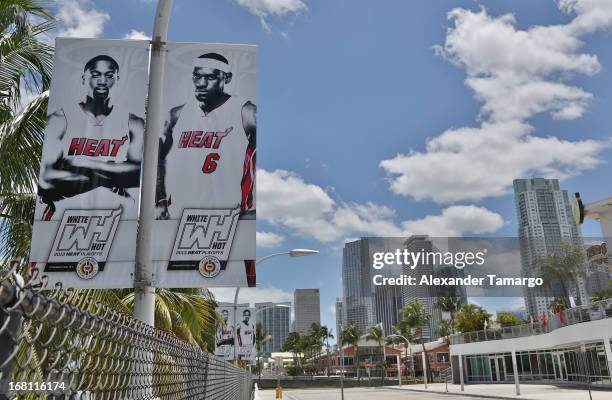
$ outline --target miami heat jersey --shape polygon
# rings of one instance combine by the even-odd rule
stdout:
[[[247,346],[255,344],[255,328],[253,324],[249,322],[249,323],[245,324],[242,320],[239,325],[237,337],[238,337],[238,343],[240,347],[245,347],[246,352],[250,350]]]
[[[179,113],[177,122],[172,132],[172,146],[166,159],[166,171],[165,182],[166,194],[169,205],[168,210],[172,219],[180,218],[184,208],[235,208],[241,206],[242,196],[241,180],[243,180],[245,155],[247,150],[248,140],[244,130],[241,111],[246,100],[232,96],[224,104],[207,114],[202,111],[198,102],[194,100],[183,105]]]
[[[107,116],[103,118],[96,118],[83,110],[79,104],[75,104],[60,109],[60,114],[64,116],[66,131],[59,143],[49,143],[48,147],[57,149],[60,145],[62,157],[67,160],[82,158],[109,163],[121,163],[127,160],[128,148],[130,144],[129,133],[129,114],[114,110]],[[102,204],[104,208],[123,206],[123,212],[122,219],[137,219],[138,202],[138,187],[124,189],[116,188],[98,187],[87,192],[60,200],[54,201],[55,210],[49,219],[53,220],[62,219],[63,210],[70,209],[98,209]],[[40,200],[36,210],[36,219],[42,219],[48,206]],[[56,140],[54,132],[48,132],[49,140]]]

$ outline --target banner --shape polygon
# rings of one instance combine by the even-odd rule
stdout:
[[[178,287],[255,286],[255,209],[256,125],[256,46],[182,43],[167,43],[163,107],[164,123],[160,138],[158,180],[156,195],[156,219],[153,239],[155,244],[153,257],[156,270],[156,287]]]
[[[217,321],[216,325],[215,346],[215,355],[226,360],[247,360],[255,364],[256,354],[256,311],[247,304],[237,304],[235,316],[233,304],[221,304],[216,310],[218,314],[222,316],[223,323]]]
[[[31,253],[31,266],[38,269],[39,275],[48,274],[50,286],[59,280],[63,285],[78,288],[124,288],[133,286],[132,276],[135,256],[136,230],[139,201],[140,170],[143,148],[144,120],[144,101],[146,96],[148,75],[149,42],[129,40],[58,39],[56,40],[54,64],[38,189]]]

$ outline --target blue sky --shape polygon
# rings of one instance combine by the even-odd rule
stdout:
[[[461,1],[267,0],[175,0],[169,31],[169,41],[246,43],[258,45],[258,256],[297,247],[319,249],[320,255],[298,259],[281,257],[265,262],[258,270],[259,289],[243,291],[242,301],[291,300],[294,288],[320,287],[322,323],[335,328],[335,317],[330,309],[341,292],[341,250],[345,240],[362,236],[387,236],[421,233],[436,235],[516,235],[516,220],[511,185],[515,177],[547,176],[561,178],[564,190],[581,192],[587,203],[612,194],[610,182],[612,55],[609,44],[612,19],[612,6],[607,0],[511,1]],[[155,1],[56,0],[58,13],[66,21],[58,34],[102,38],[145,37],[151,34]],[[586,236],[600,235],[598,223],[587,222],[582,229]],[[230,300],[232,290],[219,290],[222,300]]]

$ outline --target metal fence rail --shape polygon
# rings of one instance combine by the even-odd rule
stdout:
[[[590,321],[612,318],[612,299],[610,299],[586,305],[567,309],[558,314],[548,313],[546,324],[539,320],[532,326],[529,324],[493,329],[462,333],[451,335],[450,340],[450,345],[514,338],[529,336],[547,333],[562,327]]]
[[[202,351],[199,347],[181,340],[169,333],[159,330],[121,314],[106,305],[84,296],[78,291],[57,288],[51,293],[44,294],[5,281],[0,284],[0,399],[84,399],[191,399],[246,400],[251,398],[252,379],[248,372]]]

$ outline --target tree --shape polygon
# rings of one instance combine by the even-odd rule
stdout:
[[[459,297],[449,295],[447,296],[439,297],[434,305],[441,310],[450,314],[450,332],[451,334],[455,333],[454,328],[456,315],[460,308],[463,302],[463,300]],[[443,336],[448,336],[447,334]]]
[[[297,332],[290,332],[287,337],[282,347],[282,351],[287,352],[292,352],[295,367],[299,369],[301,364],[300,365],[300,360],[298,355],[302,352],[301,345],[301,335]]]
[[[612,284],[611,287],[593,292],[592,296],[590,297],[590,301],[593,302],[597,302],[606,300],[612,298]]]
[[[330,376],[330,372],[331,358],[329,348],[329,339],[333,339],[334,337],[332,329],[330,329],[326,326],[321,326],[321,336],[325,342],[326,343],[327,361],[327,367],[326,369],[328,378]]]
[[[513,314],[501,313],[502,314],[498,314],[496,320],[498,324],[502,327],[507,327],[521,325],[525,322]]]
[[[436,334],[441,337],[443,337],[446,342],[450,344],[450,340],[449,338],[452,332],[451,327],[452,326],[451,321],[447,320],[442,320],[439,325],[436,331]]]
[[[569,296],[569,286],[575,284],[578,273],[582,268],[585,257],[581,248],[566,242],[561,242],[561,251],[551,253],[540,259],[535,263],[540,269],[540,276],[543,280],[545,284],[550,286],[557,282],[561,285],[562,293],[561,297],[564,302],[565,308],[567,308]]]
[[[341,345],[348,344],[352,345],[354,348],[355,359],[354,364],[356,368],[358,381],[360,385],[360,381],[359,354],[358,348],[358,344],[361,334],[360,330],[355,324],[350,324],[345,326],[340,334]]]
[[[408,349],[410,349],[409,361],[410,369],[410,373],[413,377],[414,369],[414,363],[412,357],[411,344],[413,344],[413,328],[408,325],[406,321],[400,320],[397,325],[393,327],[395,333],[402,336],[404,338],[394,337],[395,343],[400,343],[404,342],[406,346],[406,357],[408,360]],[[392,343],[394,342],[392,338]]]
[[[368,333],[366,337],[367,340],[372,340],[376,341],[379,346],[382,356],[382,360],[380,364],[383,373],[382,376],[382,384],[384,387],[384,381],[386,373],[385,364],[384,366],[385,359],[384,344],[386,339],[381,325],[380,324],[369,328]]]
[[[488,322],[491,316],[488,312],[481,307],[470,303],[462,305],[457,315],[456,329],[462,332],[469,332],[483,330],[486,321]]]
[[[260,353],[261,349],[264,344],[272,339],[272,337],[270,333],[264,330],[263,326],[259,321],[256,325],[256,332],[255,343],[257,354],[258,378],[258,385],[261,386],[261,377],[262,367],[260,364]]]
[[[402,310],[402,318],[406,323],[409,326],[415,329],[417,336],[421,341],[424,356],[426,360],[427,368],[427,373],[430,381],[432,381],[431,369],[429,365],[429,359],[427,355],[423,332],[425,327],[429,322],[431,318],[431,314],[429,314],[422,303],[418,300],[406,305]]]

